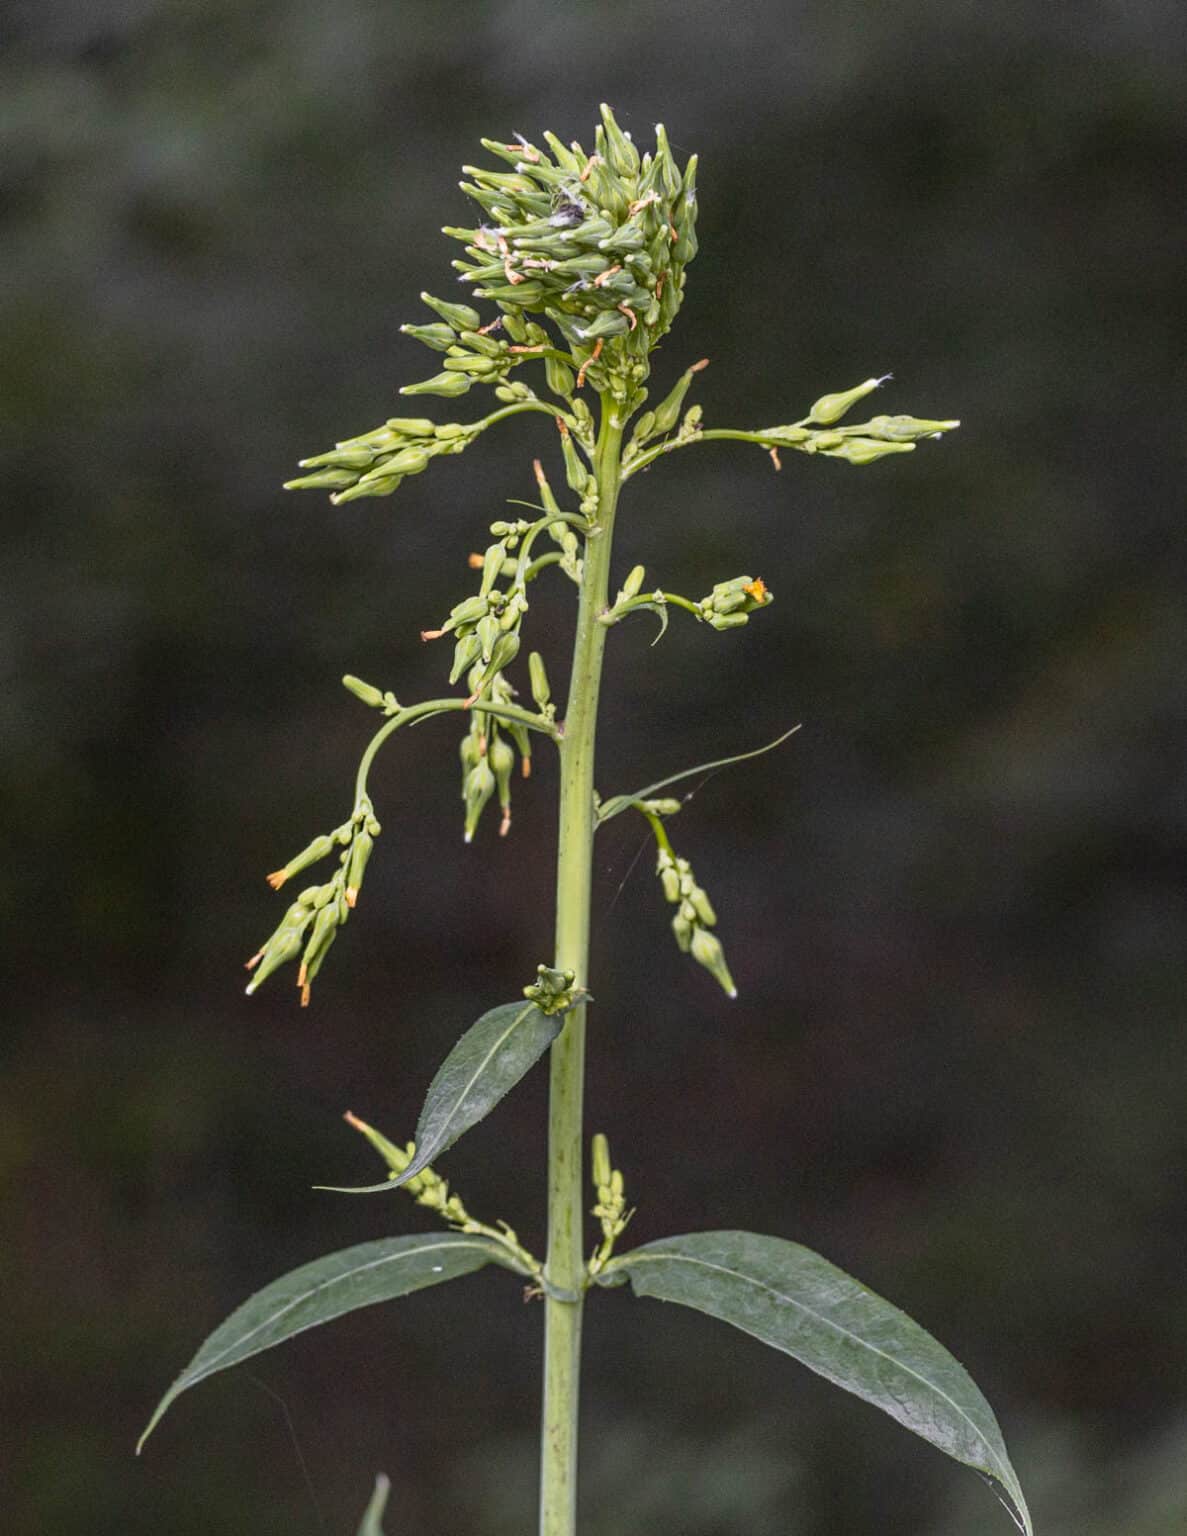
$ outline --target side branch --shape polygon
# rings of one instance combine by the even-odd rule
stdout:
[[[391,735],[402,726],[411,725],[437,714],[467,711],[471,707],[469,699],[454,696],[429,700],[402,708],[372,738],[361,758],[356,778],[356,801],[366,796],[369,771],[379,750]],[[482,701],[482,712],[546,735],[555,742],[561,741],[561,730],[544,716],[514,705]]]

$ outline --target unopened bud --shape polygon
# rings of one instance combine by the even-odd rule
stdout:
[[[321,835],[315,839],[301,852],[280,869],[267,876],[268,883],[277,891],[289,879],[306,868],[327,856],[334,846],[334,838],[329,835]]]
[[[944,432],[957,429],[960,425],[960,420],[932,420],[918,419],[908,415],[882,415],[873,417],[864,427],[871,438],[892,441],[914,441],[924,437],[940,435]]]
[[[480,656],[482,651],[482,643],[476,633],[469,633],[458,640],[455,646],[453,662],[449,678],[450,685],[455,684]]]
[[[386,701],[381,690],[348,673],[342,679],[343,685],[356,697],[365,704],[374,708],[383,708]]]
[[[718,937],[706,927],[699,926],[694,929],[691,940],[691,955],[712,974],[730,998],[736,998],[737,990],[725,960],[724,951]]]
[[[345,899],[349,907],[353,908],[356,904],[365,869],[373,849],[374,841],[368,830],[364,827],[356,833],[350,847],[347,869],[345,893]]]
[[[466,305],[439,300],[426,292],[422,292],[420,297],[423,302],[459,333],[463,331],[477,332],[481,323],[481,316],[475,309]]]
[[[456,332],[447,324],[438,322],[426,325],[403,324],[400,328],[401,332],[411,336],[434,350],[445,351],[456,342]]]
[[[472,381],[467,374],[458,372],[444,372],[420,383],[402,386],[399,392],[404,395],[430,394],[445,397],[457,397],[467,392]]]
[[[563,360],[547,355],[544,360],[547,386],[552,393],[567,400],[573,393],[575,380],[573,372]]]
[[[619,597],[627,599],[633,598],[641,590],[646,573],[643,565],[637,563],[628,574],[624,582]]]
[[[611,109],[607,104],[602,103],[599,109],[604,127],[608,160],[613,170],[623,177],[634,177],[639,170],[640,160],[638,151],[630,140],[619,127]]]
[[[854,465],[864,465],[875,461],[886,455],[913,451],[916,445],[914,441],[883,441],[862,437],[850,437],[844,439],[839,445],[826,451],[826,456],[841,458]]]
[[[529,657],[529,672],[532,697],[540,710],[545,710],[550,701],[550,689],[544,662],[539,652],[532,652]]]
[[[591,341],[602,338],[608,338],[624,334],[630,329],[629,319],[614,308],[601,312],[586,324],[576,330],[581,341]]]
[[[890,378],[890,374],[877,378],[870,378],[859,385],[847,391],[826,395],[815,401],[807,420],[823,425],[830,425],[841,419],[856,403],[874,391]]]
[[[505,811],[509,810],[511,794],[511,783],[515,762],[515,752],[511,745],[500,737],[491,744],[488,754],[491,767],[495,775],[500,806]]]
[[[471,842],[481,814],[496,789],[496,780],[488,762],[483,757],[467,775],[464,793],[465,802],[464,839],[467,844]]]
[[[598,1132],[591,1140],[591,1165],[592,1181],[599,1189],[610,1185],[612,1173],[612,1166],[607,1136]]]
[[[349,1111],[343,1117],[350,1126],[363,1134],[387,1164],[393,1174],[401,1174],[411,1161],[411,1155],[395,1145],[375,1129]]]
[[[500,541],[489,546],[483,555],[481,563],[483,573],[480,588],[480,596],[485,599],[493,588],[501,570],[505,554],[505,545]]]

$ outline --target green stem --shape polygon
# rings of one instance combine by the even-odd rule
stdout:
[[[355,797],[356,804],[366,794],[370,769],[379,750],[395,731],[407,725],[414,725],[423,719],[436,714],[464,711],[469,707],[467,699],[459,697],[445,697],[426,701],[400,709],[374,736],[363,753],[356,774]],[[511,704],[493,704],[484,702],[480,706],[483,712],[556,738],[556,734],[547,720],[541,715]]]
[[[632,459],[623,476],[624,480],[645,468],[665,454],[705,441],[738,441],[756,444],[767,449],[778,448],[802,451],[800,443],[776,431],[769,432],[734,429],[702,429],[685,438],[670,438]],[[806,441],[812,433],[803,428],[803,423],[795,423],[781,430],[783,434],[801,430]]]
[[[583,1092],[586,1007],[570,1011],[564,1030],[551,1049],[548,1200],[549,1235],[545,1279],[546,1322],[542,1437],[540,1536],[574,1536],[576,1525],[578,1405],[583,1294],[586,1282],[583,1234]],[[597,519],[586,546],[564,735],[559,745],[561,762],[556,931],[556,966],[574,973],[577,986],[587,986],[593,839],[595,830],[594,775],[597,712],[606,630],[598,618],[607,605],[614,518],[621,479],[621,443],[624,424],[615,414],[615,405],[604,397],[594,463],[599,493]]]

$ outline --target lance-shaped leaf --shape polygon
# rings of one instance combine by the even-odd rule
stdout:
[[[721,1319],[797,1359],[817,1373],[881,1409],[909,1429],[988,1479],[1025,1535],[1031,1536],[1032,1526],[1023,1494],[990,1406],[959,1362],[913,1320],[813,1251],[786,1240],[738,1231],[719,1231],[662,1239],[614,1259],[597,1279],[603,1285],[629,1280],[637,1294],[677,1302]]]
[[[390,1489],[390,1481],[384,1474],[379,1474],[376,1479],[375,1488],[357,1532],[357,1536],[384,1536],[381,1522],[383,1517]]]
[[[684,779],[702,774],[711,774],[721,769],[761,756],[779,746],[802,727],[797,724],[770,742],[756,749],[694,766],[676,773],[643,788],[632,794],[622,794],[603,801],[597,814],[597,825],[599,826],[640,802],[656,796],[660,791]]]
[[[234,1365],[305,1330],[359,1308],[392,1299],[470,1273],[491,1262],[508,1264],[507,1250],[486,1239],[456,1232],[423,1236],[413,1235],[368,1242],[322,1257],[287,1274],[251,1297],[208,1337],[158,1405],[136,1448],[138,1452],[170,1406],[182,1392],[217,1372]]]
[[[417,1124],[415,1156],[400,1174],[379,1184],[357,1187],[318,1186],[345,1193],[369,1193],[392,1189],[408,1182],[482,1118],[513,1088],[549,1047],[564,1025],[560,1014],[546,1015],[533,1003],[521,1001],[502,1005],[487,1012],[457,1041],[432,1080]]]

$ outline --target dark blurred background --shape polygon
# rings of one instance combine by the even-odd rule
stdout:
[[[742,570],[766,579],[778,602],[743,632],[721,635],[677,620],[654,651],[647,620],[613,633],[600,786],[609,794],[804,725],[783,750],[706,783],[672,829],[715,901],[742,999],[731,1005],[675,950],[639,827],[618,819],[599,844],[589,1104],[639,1202],[633,1237],[736,1224],[816,1246],[923,1321],[966,1363],[997,1409],[1041,1530],[1049,1536],[1164,1536],[1187,1523],[1187,1127],[1182,1023],[1187,620],[1181,607],[1184,56],[1178,5],[966,3],[384,4],[371,0],[8,0],[0,75],[3,747],[5,1030],[0,1091],[5,1529],[58,1536],[351,1532],[378,1468],[394,1479],[387,1531],[517,1536],[533,1527],[540,1314],[496,1271],[324,1328],[181,1400],[139,1463],[131,1446],[156,1398],[208,1329],[259,1284],[327,1249],[432,1223],[401,1196],[350,1201],[309,1186],[370,1179],[376,1164],[339,1118],[347,1107],[405,1137],[441,1054],[484,1007],[512,998],[550,948],[554,763],[516,791],[514,833],[462,847],[454,722],[434,722],[388,749],[373,781],[384,832],[358,909],[302,1014],[285,975],[247,1002],[241,967],[281,912],[261,876],[349,811],[354,763],[375,722],[337,683],[350,670],[410,698],[438,693],[444,655],[417,640],[472,583],[464,560],[509,496],[530,496],[532,455],[560,464],[547,422],[520,420],[386,500],[342,506],[278,490],[298,458],[381,422],[434,360],[398,332],[423,288],[451,292],[444,224],[466,221],[457,178],[481,134],[589,137],[602,98],[643,143],[657,119],[701,162],[701,245],[680,323],[654,366],[660,393],[691,360],[710,425],[794,420],[817,395],[893,369],[879,409],[963,418],[952,439],[865,469],[720,445],[675,456],[629,487],[620,554],[693,597]],[[614,1292],[588,1311],[583,1532],[659,1536],[964,1536],[1010,1528],[977,1478],[784,1359],[718,1324]],[[544,1077],[538,1072],[446,1161],[468,1203],[541,1244]],[[570,609],[560,579],[533,604],[532,635],[563,674]],[[479,394],[429,411],[471,420]]]

